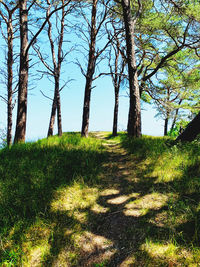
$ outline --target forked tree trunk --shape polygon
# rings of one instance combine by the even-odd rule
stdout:
[[[84,137],[88,137],[89,120],[90,108],[90,102],[92,85],[93,77],[95,71],[96,61],[95,53],[96,45],[96,24],[97,4],[97,0],[93,0],[92,12],[91,21],[91,25],[90,42],[89,55],[87,71],[86,78],[85,93],[84,98],[83,113],[82,122],[82,126],[81,135]]]
[[[57,105],[56,98],[56,91],[54,91],[54,97],[52,105],[50,120],[49,125],[47,137],[49,137],[53,135],[54,123],[55,123],[56,109]]]
[[[25,142],[26,127],[27,111],[27,95],[28,79],[28,75],[29,65],[27,48],[28,46],[28,19],[27,0],[21,0],[20,2],[19,0],[20,16],[20,60],[19,77],[18,96],[18,100],[17,119],[15,136],[14,141],[15,143],[24,142]]]
[[[127,127],[128,135],[134,137],[140,137],[141,135],[141,117],[140,96],[139,87],[137,74],[137,70],[135,54],[134,30],[134,23],[132,19],[130,3],[130,0],[121,0],[122,7],[123,11],[123,17],[125,26],[126,38],[127,60],[128,65],[129,83],[129,87],[130,103],[129,108],[128,125]]]
[[[62,129],[61,112],[61,103],[60,99],[59,84],[59,77],[57,80],[55,77],[55,82],[54,97],[52,105],[50,120],[48,132],[47,137],[51,136],[53,135],[54,123],[55,125],[56,112],[57,110],[57,117],[58,135],[61,136],[62,136]]]
[[[13,108],[12,106],[13,88],[12,90],[13,82],[13,36],[12,17],[12,13],[9,13],[9,19],[7,25],[7,40],[8,46],[7,65],[8,81],[7,88],[8,94],[7,113],[7,145],[10,146],[12,145],[12,112]]]
[[[192,141],[196,138],[199,133],[200,135],[200,111],[197,116],[191,121],[183,132],[177,137],[176,141]]]

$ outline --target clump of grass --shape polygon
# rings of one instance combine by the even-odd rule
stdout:
[[[62,188],[70,193],[70,187],[74,187],[74,183],[78,183],[79,192],[88,185],[99,185],[99,174],[102,170],[102,164],[108,156],[102,145],[102,141],[92,138],[85,139],[81,137],[79,133],[67,133],[61,137],[56,136],[41,140],[37,142],[15,145],[10,148],[6,148],[0,151],[0,265],[18,266],[36,260],[41,264],[42,259],[48,258],[50,251],[49,241],[54,231],[55,215],[52,215],[51,206],[54,198]],[[66,220],[70,225],[77,225],[71,217],[67,215]],[[87,195],[85,202],[91,202],[91,200]],[[39,237],[33,236],[36,231],[39,236]],[[72,209],[75,208],[73,202]]]

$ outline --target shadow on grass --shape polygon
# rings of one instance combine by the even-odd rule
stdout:
[[[98,150],[70,147],[66,149],[64,142],[59,146],[38,146],[34,144],[29,147],[14,147],[10,150],[2,150],[0,167],[1,177],[1,203],[4,228],[1,233],[2,237],[9,238],[11,243],[1,254],[6,258],[5,252],[16,245],[23,248],[21,254],[18,258],[23,259],[23,252],[31,266],[91,266],[106,266],[110,267],[121,266],[187,266],[200,263],[199,251],[200,233],[199,225],[200,201],[199,160],[199,151],[195,146],[170,148],[163,139],[148,138],[137,140],[130,139],[122,134],[120,138],[122,147],[129,153],[122,156],[121,151],[113,152],[108,156],[104,150]],[[170,159],[184,153],[191,160],[175,166],[173,179],[165,180],[164,176],[160,178],[160,168],[155,174],[154,171],[163,160],[167,160],[167,166],[170,166]],[[73,184],[71,180],[78,181],[80,178],[82,182]],[[161,171],[167,171],[166,166],[161,166]],[[178,167],[181,171],[178,176],[175,171]],[[116,147],[112,144],[112,152]],[[78,140],[76,145],[80,145]]]
[[[64,137],[58,141],[58,137],[53,138],[46,141],[40,141],[36,143],[30,143],[22,145],[16,145],[11,148],[0,151],[0,239],[1,243],[0,250],[0,263],[8,264],[20,265],[24,253],[22,243],[27,240],[26,234],[35,222],[42,220],[51,226],[56,217],[51,218],[50,206],[56,190],[62,187],[67,187],[76,180],[85,185],[98,184],[98,175],[101,170],[101,165],[106,159],[107,153],[102,150],[101,144],[88,140],[94,144],[88,145],[80,140],[82,139],[71,134],[67,136],[67,145]],[[66,214],[65,219],[66,223],[75,224],[70,216]],[[43,231],[41,226],[37,226],[41,229],[36,228],[36,232]]]

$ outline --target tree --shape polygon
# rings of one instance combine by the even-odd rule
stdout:
[[[108,5],[109,1],[102,4],[100,8],[98,6],[101,2],[98,0],[93,0],[91,4],[91,17],[90,22],[85,13],[81,12],[83,18],[84,18],[85,22],[88,27],[88,31],[86,32],[79,27],[79,34],[81,33],[86,39],[87,45],[89,46],[87,66],[87,71],[85,72],[80,62],[77,62],[80,68],[82,73],[85,77],[86,81],[85,85],[85,89],[83,109],[82,124],[81,135],[84,137],[88,137],[89,122],[90,108],[90,104],[92,88],[93,81],[97,79],[99,76],[98,74],[95,78],[94,76],[96,69],[96,67],[101,60],[100,57],[105,50],[109,46],[110,40],[100,47],[97,46],[97,41],[103,36],[101,32],[102,26],[104,25],[108,15],[109,15],[108,9]],[[89,39],[86,35],[87,32],[89,33]]]
[[[134,33],[135,28],[135,24],[139,15],[141,11],[141,4],[140,0],[138,0],[138,11],[136,14],[134,19],[132,18],[131,11],[130,0],[121,0],[121,2],[123,13],[123,18],[125,26],[126,42],[126,46],[127,52],[126,50],[128,68],[129,84],[129,96],[130,100],[129,109],[129,114],[127,131],[129,136],[140,137],[141,135],[141,114],[140,99],[140,95],[138,79],[136,61],[135,48],[135,44],[134,40],[135,32]]]
[[[35,34],[34,33],[29,43],[28,40],[28,16],[31,9],[34,4],[36,4],[36,1],[32,1],[28,6],[28,0],[19,0],[19,9],[20,31],[20,59],[19,76],[18,97],[17,118],[15,135],[14,142],[17,143],[25,141],[26,132],[27,112],[27,101],[28,83],[29,61],[29,51],[32,46],[35,42],[37,38],[44,28],[48,21],[48,20],[54,13],[63,8],[62,4],[56,8],[51,12],[49,14],[44,20],[38,31]],[[64,5],[65,7],[68,3],[72,0],[68,0]]]
[[[40,45],[34,45],[33,47],[37,54],[39,58],[47,70],[44,72],[40,71],[45,75],[53,77],[54,81],[54,97],[52,101],[52,105],[49,125],[47,137],[52,136],[54,127],[56,114],[57,109],[57,115],[58,135],[61,136],[62,134],[61,108],[60,92],[64,87],[66,85],[60,86],[61,68],[63,61],[70,51],[66,52],[63,51],[64,34],[66,17],[73,9],[74,5],[70,5],[70,1],[69,3],[68,10],[64,4],[64,0],[61,1],[62,5],[61,14],[56,12],[55,24],[54,26],[49,18],[50,10],[53,5],[55,10],[57,8],[57,4],[55,1],[51,4],[49,0],[45,0],[49,6],[46,12],[46,17],[48,22],[47,31],[47,35],[49,40],[51,51],[52,62],[52,66],[47,61],[48,55],[45,59],[40,50]],[[55,30],[54,27],[52,27],[55,26]]]
[[[113,121],[113,127],[112,134],[113,136],[117,136],[118,119],[119,101],[119,93],[121,85],[125,78],[124,72],[126,63],[121,53],[121,49],[124,49],[120,46],[123,42],[123,36],[119,37],[118,29],[117,29],[116,25],[117,23],[115,19],[112,23],[112,26],[114,34],[114,38],[113,39],[111,35],[110,37],[110,33],[108,30],[108,38],[113,41],[111,41],[111,45],[109,53],[108,63],[111,77],[114,88],[115,100],[114,108]]]
[[[9,147],[12,143],[12,123],[13,99],[13,95],[14,91],[13,86],[13,62],[14,64],[13,55],[13,49],[14,33],[13,16],[18,7],[18,3],[14,4],[13,2],[9,3],[6,3],[9,1],[1,1],[0,4],[4,7],[4,11],[0,10],[0,15],[4,21],[6,25],[7,31],[6,35],[2,35],[6,41],[7,45],[7,101],[5,98],[7,105],[7,144]]]
[[[177,120],[183,119],[183,116],[190,112],[195,112],[199,108],[200,100],[200,73],[199,68],[198,59],[194,52],[189,50],[183,50],[173,56],[173,60],[157,72],[156,78],[149,81],[147,91],[149,93],[157,107],[158,113],[165,121],[164,128],[164,135],[167,135],[168,129],[169,120],[172,120],[171,131],[172,131],[175,125]],[[181,114],[179,115],[180,110]]]

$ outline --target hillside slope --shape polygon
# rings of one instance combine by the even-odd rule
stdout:
[[[115,138],[103,133],[96,133],[88,139],[83,138],[77,133],[66,134],[61,138],[57,137],[41,140],[35,143],[14,146],[10,149],[5,149],[0,152],[0,262],[1,266],[122,266],[197,266],[200,262],[200,228],[199,224],[200,214],[200,151],[198,142],[185,145],[170,146],[170,140],[160,138],[144,137],[138,140],[129,139],[124,133]]]

